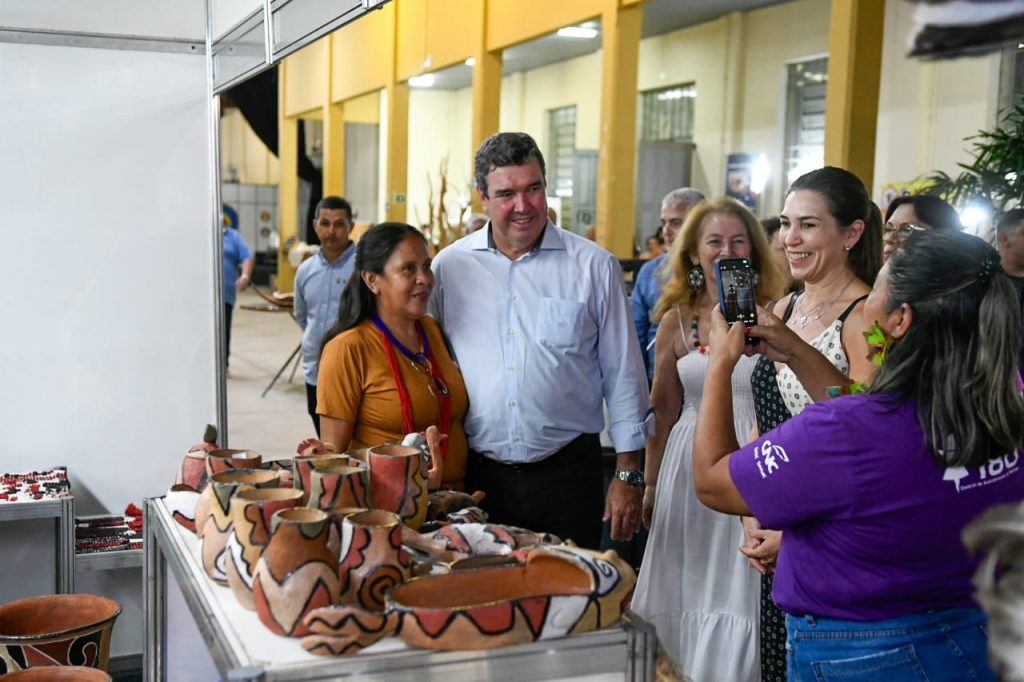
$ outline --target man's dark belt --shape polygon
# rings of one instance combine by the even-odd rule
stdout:
[[[582,434],[543,459],[531,462],[503,462],[495,460],[476,452],[471,452],[481,464],[494,465],[521,473],[538,473],[559,466],[567,459],[593,456],[594,450],[600,448],[599,434]]]

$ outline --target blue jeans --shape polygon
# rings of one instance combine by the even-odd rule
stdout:
[[[951,608],[872,622],[858,622],[809,616],[786,616],[788,679],[792,682],[839,680],[846,682],[870,681],[901,682],[920,682],[986,680],[995,680],[987,658],[987,637],[984,614],[978,608]]]

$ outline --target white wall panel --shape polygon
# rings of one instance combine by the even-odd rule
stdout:
[[[201,41],[205,39],[205,8],[203,0],[44,0],[3,0],[0,4],[0,28],[43,29],[55,31],[118,34],[166,38],[184,38]]]
[[[0,199],[0,231],[5,255],[0,271],[0,359],[0,471],[17,471],[64,464],[69,467],[78,513],[121,512],[127,504],[167,490],[184,450],[216,416],[213,255],[216,235],[212,234],[205,60],[200,56],[0,43]],[[26,580],[8,582],[0,599],[52,591],[50,532],[0,532],[0,556]],[[113,654],[140,652],[142,644],[137,614],[123,619],[133,627],[115,630]],[[126,605],[137,603],[140,581],[122,585],[125,595],[109,594]]]

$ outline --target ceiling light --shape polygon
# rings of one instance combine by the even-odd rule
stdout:
[[[432,74],[422,74],[424,75],[414,76],[409,78],[408,83],[410,87],[419,88],[431,88],[435,83],[435,76]]]
[[[590,39],[594,38],[598,35],[598,31],[596,29],[579,26],[570,26],[558,29],[557,34],[562,37]]]
[[[464,64],[467,66],[471,67],[475,66],[476,62],[475,58],[471,57],[465,60]]]

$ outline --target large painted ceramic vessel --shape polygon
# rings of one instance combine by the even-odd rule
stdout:
[[[121,607],[117,602],[87,593],[37,596],[0,605],[0,675],[18,670],[49,666],[78,666],[108,670],[111,631],[116,619],[121,612]]]
[[[367,458],[370,475],[370,506],[375,509],[390,511],[398,514],[404,523],[415,530],[419,529],[426,517],[429,495],[424,461],[420,449],[396,445],[382,445],[368,449]]]
[[[310,476],[309,498],[306,506],[326,510],[341,508],[354,508],[369,507],[368,492],[368,474],[366,466],[358,462],[354,462],[355,466],[349,464],[346,457],[346,462],[327,465],[315,465]]]
[[[329,453],[323,453],[312,455],[299,455],[292,460],[293,474],[293,486],[303,492],[301,506],[308,506],[310,491],[312,473],[314,469],[335,465],[344,465],[349,463],[349,459],[346,455]]]
[[[306,635],[310,632],[303,621],[305,615],[316,608],[336,604],[339,598],[338,556],[328,545],[332,527],[328,514],[320,510],[304,508],[280,510],[273,515],[271,537],[256,565],[252,587],[254,605],[258,616],[266,627],[276,634],[294,637]]]
[[[225,571],[225,549],[232,526],[230,511],[230,500],[237,491],[249,488],[276,488],[278,484],[278,473],[267,470],[235,469],[212,475],[209,482],[199,499],[208,501],[209,512],[204,521],[200,519],[197,512],[197,531],[201,531],[201,554],[204,570],[214,581],[227,586],[227,577]]]
[[[340,602],[355,605],[372,610],[383,610],[385,606],[385,596],[390,589],[408,579],[411,563],[408,555],[402,546],[402,523],[397,514],[380,510],[371,510],[345,516],[342,521],[341,558],[338,569],[341,588]]]
[[[237,490],[230,500],[230,516],[232,525],[225,548],[224,570],[228,584],[241,605],[250,610],[255,609],[252,596],[253,573],[257,562],[270,538],[273,514],[280,510],[298,507],[302,492],[291,488],[252,488]]]
[[[311,634],[303,639],[304,648],[318,654],[351,654],[387,636],[396,635],[411,646],[439,650],[487,649],[561,637],[606,626],[618,620],[635,584],[635,571],[613,551],[601,553],[574,547],[538,547],[521,553],[523,564],[463,571],[414,579],[396,587],[387,594],[385,612],[376,612],[351,606],[337,606],[313,610],[305,619]]]

